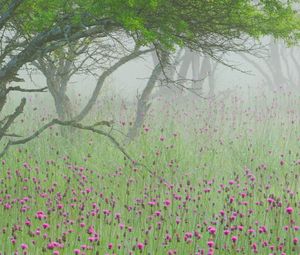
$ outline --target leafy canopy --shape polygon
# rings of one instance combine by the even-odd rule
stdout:
[[[18,9],[13,21],[20,29],[31,34],[49,30],[54,27],[69,24],[75,26],[99,26],[103,20],[108,20],[114,23],[114,29],[128,33],[136,38],[141,45],[146,45],[152,43],[157,43],[171,49],[176,45],[184,46],[199,50],[204,47],[216,47],[227,46],[225,42],[247,36],[258,38],[265,35],[271,35],[277,38],[282,38],[291,44],[299,40],[300,16],[292,7],[299,1],[262,0],[258,1],[246,0],[131,0],[70,0],[66,1],[56,0],[24,0]]]

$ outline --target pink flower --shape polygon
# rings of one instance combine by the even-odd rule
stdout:
[[[224,235],[229,235],[230,234],[230,230],[224,230],[223,234],[224,232]]]
[[[212,248],[213,246],[214,248],[214,242],[212,241],[208,241],[207,243],[208,247]]]
[[[245,228],[241,225],[240,225],[237,227],[239,231],[241,231]]]
[[[288,214],[292,214],[293,212],[293,208],[291,207],[287,207],[286,210],[287,215]]]
[[[43,211],[38,211],[36,214],[36,218],[38,219],[42,219],[47,217],[46,216]]]
[[[88,233],[91,234],[95,233],[94,227],[92,226],[90,226],[88,230]]]
[[[208,229],[209,233],[213,235],[216,233],[216,228],[211,226],[209,226]]]
[[[4,209],[10,209],[12,207],[10,203],[6,203],[4,207],[6,208]]]
[[[104,209],[103,212],[103,214],[107,216],[110,215],[111,211],[107,209]]]
[[[81,253],[80,249],[74,249],[74,254],[79,255]]]
[[[121,214],[119,213],[115,213],[115,219],[119,220],[121,218]]]
[[[85,245],[81,245],[81,249],[85,250],[89,247],[88,246],[84,244]]]
[[[149,204],[148,205],[152,206],[156,205],[156,202],[155,201],[151,201],[147,203]]]
[[[232,236],[231,239],[233,243],[236,243],[238,239],[238,237],[236,236]]]
[[[171,205],[171,201],[168,199],[167,198],[164,202],[164,205],[167,206]]]
[[[44,229],[47,229],[51,226],[47,223],[43,223],[42,226]]]
[[[137,247],[139,250],[143,250],[144,248],[144,244],[143,243],[139,243],[138,242]]]
[[[54,250],[53,253],[53,255],[59,255],[59,251],[58,250]]]
[[[26,227],[27,226],[31,226],[31,222],[28,218],[25,222]]]
[[[156,216],[160,216],[161,214],[161,212],[160,211],[156,211],[155,214]]]
[[[21,245],[21,249],[24,250],[28,249],[28,245],[23,243]]]

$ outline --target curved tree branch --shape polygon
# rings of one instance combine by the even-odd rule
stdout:
[[[129,161],[135,165],[140,165],[146,168],[149,173],[153,174],[150,169],[146,166],[142,164],[137,162],[132,158],[121,144],[108,132],[95,128],[97,126],[102,125],[106,126],[109,124],[105,121],[96,123],[92,125],[84,125],[75,121],[62,121],[58,119],[54,119],[52,120],[41,127],[31,135],[25,138],[20,139],[16,140],[9,140],[2,151],[0,153],[0,159],[8,151],[11,146],[24,144],[34,139],[44,132],[46,130],[52,126],[55,125],[65,126],[72,127],[82,130],[90,131],[99,135],[107,137],[115,146]]]
[[[92,108],[95,103],[100,92],[103,86],[106,79],[114,72],[120,67],[125,64],[131,60],[136,58],[141,55],[153,51],[154,49],[151,49],[153,48],[141,51],[137,50],[134,51],[130,54],[123,57],[118,61],[102,73],[100,77],[99,77],[95,88],[90,99],[86,105],[83,109],[73,120],[78,121],[79,121],[83,120],[88,113]]]
[[[0,127],[0,141],[4,136],[8,136],[6,134],[6,132],[11,125],[12,125],[14,121],[23,111],[24,107],[26,103],[26,99],[24,98],[22,98],[20,103],[18,107],[15,110],[13,114],[7,116],[2,120],[0,121],[0,125],[3,125],[1,126]]]

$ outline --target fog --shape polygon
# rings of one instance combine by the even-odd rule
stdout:
[[[279,80],[274,88],[282,86],[288,89],[296,89],[299,81],[297,76],[299,72],[292,59],[291,54],[297,59],[298,50],[297,46],[289,47],[278,41],[280,46],[279,59],[276,59],[276,56],[272,58],[269,45],[265,43],[261,50],[251,53],[241,53],[248,58],[246,60],[241,54],[233,53],[227,53],[224,58],[224,63],[219,63],[214,74],[215,86],[216,93],[229,89],[242,88],[249,89],[249,88],[270,87],[262,73],[257,69],[257,65],[266,74],[270,76],[271,80],[273,75],[271,68],[279,64],[283,74],[288,79],[281,84]],[[121,67],[111,75],[107,79],[100,95],[107,91],[120,95],[125,101],[134,102],[144,89],[154,67],[153,59],[150,53],[131,61]],[[74,99],[80,94],[84,98],[89,98],[94,90],[97,78],[90,75],[75,75],[71,79],[68,86],[67,92],[70,97]],[[46,78],[37,70],[33,71],[29,77],[27,70],[22,70],[18,75],[26,81],[23,83],[12,83],[15,85],[21,85],[28,88],[42,87],[46,86]],[[205,98],[208,89],[208,73],[203,75],[204,84],[202,93]],[[186,79],[193,79],[192,68],[190,65]],[[93,72],[100,75],[103,70],[99,69]],[[176,67],[177,72],[181,64]],[[198,68],[201,69],[201,62]],[[257,64],[256,68],[253,63]],[[172,85],[168,87],[172,88]]]

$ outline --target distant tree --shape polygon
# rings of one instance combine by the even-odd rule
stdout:
[[[252,65],[257,72],[262,78],[265,85],[271,89],[276,89],[280,87],[289,88],[295,87],[299,86],[300,77],[298,72],[300,65],[300,61],[296,58],[297,53],[297,49],[295,47],[287,48],[282,40],[276,40],[271,37],[270,41],[266,47],[266,56],[258,58],[254,58],[245,53],[240,53],[240,56],[247,62]]]
[[[46,80],[47,87],[54,100],[56,112],[60,120],[68,120],[72,119],[73,111],[71,101],[67,94],[68,85],[72,76],[79,72],[79,71],[87,60],[87,58],[82,55],[87,53],[88,44],[83,43],[79,43],[75,42],[66,45],[66,46],[49,53],[48,53],[32,62],[31,64],[39,70],[45,76]],[[82,59],[78,60],[81,56]]]
[[[76,115],[70,99],[67,93],[71,78],[77,75],[82,75],[98,77],[101,76],[101,72],[108,68],[125,55],[133,51],[132,47],[124,47],[118,41],[123,39],[114,37],[116,38],[108,38],[98,39],[88,38],[72,43],[70,43],[35,60],[31,64],[39,70],[45,76],[48,89],[53,97],[57,114],[60,120],[70,120]],[[82,86],[87,86],[86,84]]]

